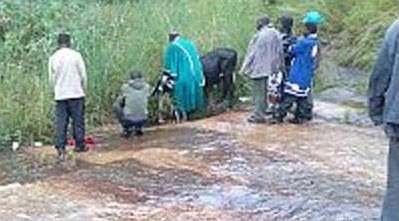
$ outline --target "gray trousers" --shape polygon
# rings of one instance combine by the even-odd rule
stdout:
[[[85,110],[84,103],[84,98],[80,98],[78,99],[70,99],[66,100],[56,101],[55,112],[55,128],[56,132],[55,137],[55,146],[58,150],[58,148],[65,148],[67,140],[67,133],[69,121],[70,117],[72,120],[73,137],[76,143],[76,147],[83,147],[85,144],[85,121],[84,114]]]
[[[254,102],[255,108],[254,113],[252,117],[257,120],[264,120],[265,116],[265,113],[267,109],[267,99],[266,101],[267,95],[267,77],[263,77],[263,78],[252,79],[253,89]]]
[[[390,137],[390,144],[388,160],[388,171],[387,184],[387,188],[383,204],[382,214],[381,221],[399,221],[399,137]]]

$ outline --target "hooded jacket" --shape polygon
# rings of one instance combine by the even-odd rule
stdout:
[[[147,107],[148,103],[149,91],[149,85],[141,78],[133,80],[130,80],[121,87],[121,93],[117,101],[117,105],[121,105],[124,117],[126,120],[135,121],[147,120],[148,111]]]

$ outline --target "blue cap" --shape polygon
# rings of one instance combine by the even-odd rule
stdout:
[[[303,23],[312,23],[319,24],[323,22],[323,19],[320,13],[316,11],[311,11],[307,13],[306,14],[303,20]]]

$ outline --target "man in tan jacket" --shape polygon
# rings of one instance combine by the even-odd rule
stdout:
[[[241,69],[241,73],[245,73],[252,81],[253,87],[255,110],[252,116],[247,120],[252,123],[265,123],[265,112],[267,108],[266,97],[267,99],[267,80],[270,74],[283,70],[284,64],[284,58],[282,41],[278,32],[272,25],[268,17],[262,17],[257,20],[257,32],[250,42],[248,49],[247,54]]]

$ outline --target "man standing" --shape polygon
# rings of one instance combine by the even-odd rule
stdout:
[[[55,98],[55,146],[58,155],[61,159],[65,157],[66,150],[65,149],[67,137],[67,131],[69,122],[69,118],[72,118],[73,137],[75,141],[76,145],[75,151],[80,152],[86,151],[85,142],[84,143],[85,133],[84,108],[84,99],[85,95],[84,90],[87,81],[86,74],[85,65],[83,60],[81,54],[71,48],[71,38],[69,34],[61,33],[58,37],[58,41],[59,49],[49,58],[49,78],[51,83],[54,88]]]
[[[388,160],[387,190],[383,204],[381,221],[399,221],[399,49],[398,45],[399,33],[399,19],[390,26],[386,33],[372,74],[370,78],[368,95],[369,97],[369,113],[371,118],[375,125],[385,124],[386,133],[390,140],[390,144]]]
[[[272,74],[283,70],[284,64],[284,57],[283,53],[282,42],[278,32],[272,25],[268,17],[262,17],[257,20],[256,24],[257,32],[250,42],[246,56],[240,72],[247,74],[252,81],[253,87],[255,110],[248,120],[251,123],[266,123],[265,114],[267,107],[266,99],[267,95],[267,78]]]
[[[176,82],[173,91],[173,96],[176,107],[180,114],[183,120],[187,120],[187,115],[191,112],[201,109],[203,106],[203,87],[206,86],[199,54],[196,47],[193,42],[180,36],[180,34],[176,32],[169,33],[169,41],[164,58],[163,65],[164,71],[170,73],[175,78]]]

